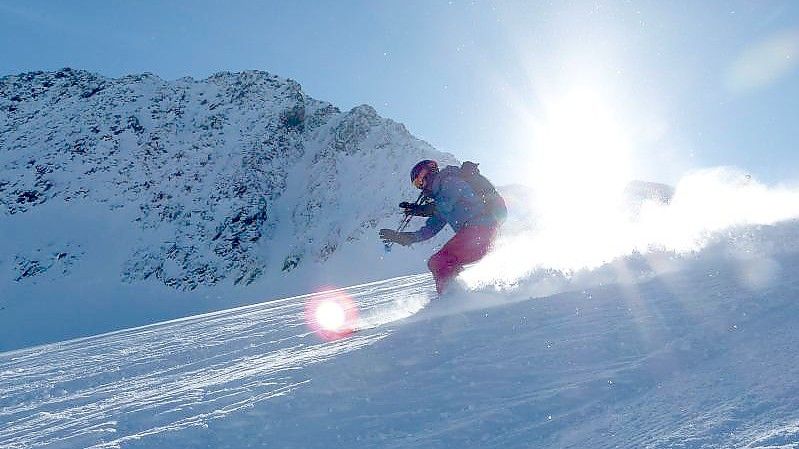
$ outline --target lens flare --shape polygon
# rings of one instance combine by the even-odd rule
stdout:
[[[343,338],[351,334],[358,323],[358,307],[351,297],[341,291],[334,291],[321,294],[310,298],[306,304],[305,311],[306,324],[323,340],[331,341]]]
[[[339,303],[332,301],[323,301],[315,311],[315,318],[322,328],[329,330],[336,330],[340,329],[345,325],[346,315],[344,310]]]
[[[792,29],[780,32],[747,47],[739,56],[729,71],[726,77],[727,88],[734,92],[744,92],[769,85],[790,74],[799,63],[799,29]]]

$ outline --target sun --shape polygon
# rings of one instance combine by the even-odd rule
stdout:
[[[566,91],[563,95],[546,100],[540,116],[531,123],[530,181],[537,194],[537,199],[549,218],[565,223],[585,217],[585,213],[597,213],[617,199],[631,178],[632,154],[629,133],[611,102],[604,98],[601,90],[584,86],[576,86]]]

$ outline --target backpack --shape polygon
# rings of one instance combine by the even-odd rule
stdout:
[[[474,192],[482,201],[486,208],[487,213],[491,214],[500,224],[505,221],[507,214],[507,208],[504,200],[492,183],[479,172],[478,164],[470,161],[464,161],[460,167],[459,176],[466,182],[467,182]]]

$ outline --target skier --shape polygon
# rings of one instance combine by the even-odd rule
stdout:
[[[506,207],[504,201],[491,183],[480,174],[475,163],[465,161],[461,167],[449,166],[439,171],[436,161],[424,160],[415,165],[411,171],[411,181],[416,188],[422,190],[422,197],[430,201],[413,204],[407,202],[399,203],[406,215],[428,217],[424,226],[415,232],[400,232],[389,229],[380,229],[379,236],[385,243],[394,242],[405,246],[432,238],[448,223],[456,234],[437,252],[430,257],[427,265],[435,278],[437,293],[442,294],[450,283],[462,270],[465,265],[479,260],[487,254],[506,215]]]

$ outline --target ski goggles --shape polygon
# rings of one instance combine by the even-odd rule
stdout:
[[[420,189],[424,188],[425,180],[430,171],[426,168],[422,168],[414,179],[413,184],[416,188]]]

